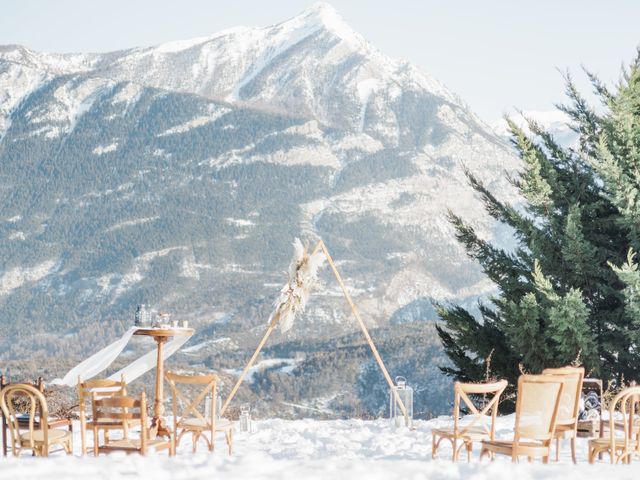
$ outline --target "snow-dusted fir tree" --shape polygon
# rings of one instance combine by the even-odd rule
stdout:
[[[472,228],[451,212],[451,220],[469,256],[480,263],[484,271],[498,286],[498,293],[489,304],[480,305],[481,318],[477,318],[458,305],[442,305],[438,310],[443,323],[437,329],[453,366],[443,370],[460,379],[479,380],[485,377],[485,359],[491,352],[491,374],[514,381],[522,368],[533,372],[570,363],[579,356],[591,374],[608,378],[638,378],[640,371],[640,316],[640,272],[628,248],[640,249],[640,64],[636,59],[614,91],[609,91],[593,74],[589,76],[604,106],[604,114],[590,107],[568,78],[567,85],[568,105],[563,106],[580,138],[577,148],[563,148],[535,122],[529,122],[530,135],[510,121],[512,141],[524,163],[523,171],[513,181],[527,201],[523,209],[502,203],[469,171],[470,184],[481,195],[486,209],[495,219],[512,227],[518,242],[515,251],[505,251],[479,238]]]

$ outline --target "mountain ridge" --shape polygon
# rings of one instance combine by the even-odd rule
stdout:
[[[435,321],[431,300],[461,302],[470,307],[492,293],[494,286],[464,254],[447,219],[448,207],[465,218],[481,238],[498,240],[510,237],[479,208],[477,198],[465,180],[463,163],[506,201],[520,201],[504,174],[520,167],[508,145],[452,93],[417,67],[382,56],[373,46],[342,41],[313,16],[323,15],[336,24],[331,12],[322,6],[273,27],[234,29],[203,43],[190,41],[147,47],[102,54],[40,54],[0,47],[0,197],[0,248],[4,253],[0,268],[0,324],[6,334],[0,341],[0,358],[17,358],[37,350],[69,357],[83,357],[130,325],[136,304],[145,303],[189,321],[198,331],[192,343],[223,348],[212,340],[230,337],[237,356],[261,333],[285,276],[293,238],[301,235],[312,241],[322,237],[329,248],[367,324],[394,345],[403,325]],[[315,344],[350,333],[355,327],[341,293],[326,271],[304,314],[289,334],[273,336],[275,344]],[[227,353],[202,350],[189,361],[204,361],[210,354],[223,363]],[[434,338],[416,338],[416,343],[435,353]],[[423,370],[432,379],[438,355]],[[419,324],[415,331],[432,332]]]

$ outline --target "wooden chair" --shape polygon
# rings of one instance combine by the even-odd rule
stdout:
[[[180,441],[185,433],[192,433],[193,453],[197,451],[197,442],[201,437],[205,440],[210,452],[215,450],[215,434],[223,431],[227,443],[229,456],[232,454],[233,432],[233,422],[225,419],[217,419],[216,410],[217,384],[220,378],[216,375],[201,375],[187,376],[168,372],[164,375],[170,385],[172,394],[175,447],[179,446]],[[178,385],[202,386],[201,390],[195,396],[191,398],[179,389]],[[197,409],[200,405],[208,395],[211,402],[211,410],[203,414]],[[179,416],[178,414],[178,403],[179,399],[186,405]]]
[[[48,425],[49,429],[62,427],[66,427],[72,434],[73,428],[73,421],[69,418],[54,418],[48,417]],[[7,420],[0,409],[0,414],[2,426],[2,448],[3,456],[7,456],[9,444],[8,435],[7,435],[9,427]],[[29,427],[29,422],[28,417],[23,416],[19,416],[18,421],[19,430],[27,430]],[[45,390],[45,385],[41,376],[39,377],[35,383],[26,383],[33,386],[39,391],[44,394]],[[0,375],[0,390],[10,385],[12,385],[4,375]],[[39,411],[37,413],[34,422],[34,428],[39,429],[40,427],[39,421],[40,417]]]
[[[118,430],[122,430],[122,422],[112,421],[96,424],[97,430],[94,429],[95,420],[87,421],[87,415],[85,411],[87,401],[91,401],[92,397],[92,393],[96,393],[96,398],[105,398],[115,396],[127,396],[126,383],[123,378],[119,381],[104,379],[98,379],[82,381],[78,377],[78,388],[79,410],[81,433],[81,439],[82,455],[86,455],[86,432],[88,427],[92,432],[96,431],[99,433],[102,429],[106,444],[109,440],[109,431],[113,429]],[[94,437],[94,444],[100,440]],[[133,421],[130,426],[137,423]]]
[[[498,454],[511,456],[513,462],[518,462],[519,456],[526,455],[530,461],[535,457],[542,457],[543,463],[547,463],[550,455],[550,445],[554,434],[558,410],[563,390],[564,379],[560,376],[540,375],[521,375],[518,381],[518,388],[514,437],[512,441],[492,440],[482,440],[481,458],[485,455],[490,455],[492,459]]]
[[[454,397],[453,404],[453,427],[445,428],[436,428],[431,431],[431,456],[435,459],[442,440],[449,440],[453,449],[453,459],[454,463],[460,456],[460,450],[464,447],[467,451],[467,461],[471,461],[471,453],[473,449],[473,442],[483,440],[493,440],[495,432],[495,423],[501,394],[507,386],[507,380],[503,380],[493,383],[464,383],[456,382],[453,386]],[[474,417],[468,425],[460,425],[460,399],[465,404]],[[480,412],[468,395],[477,395],[490,396]],[[491,410],[491,427],[485,425],[486,415]],[[458,441],[462,442],[458,447]]]
[[[156,451],[167,449],[170,456],[174,456],[173,443],[172,439],[166,440],[159,437],[149,439],[149,431],[147,425],[147,406],[145,394],[143,392],[139,400],[128,396],[114,396],[98,398],[97,393],[93,391],[92,396],[93,430],[94,440],[94,453],[97,457],[101,453],[109,453],[115,451],[124,451],[129,454],[134,453],[146,454],[148,450],[152,449]],[[105,440],[104,445],[99,443],[98,431],[100,425],[108,423],[119,423],[123,433],[123,438],[115,440]],[[130,439],[128,430],[130,423],[135,421],[140,423],[140,439]]]
[[[588,457],[589,463],[594,463],[596,456],[601,456],[602,453],[608,453],[612,463],[617,463],[622,460],[628,463],[632,454],[636,453],[640,454],[640,445],[637,437],[633,440],[639,427],[636,423],[638,420],[636,412],[640,403],[640,387],[631,387],[622,391],[615,396],[610,405],[608,419],[605,423],[608,427],[608,435],[600,438],[589,440],[588,449]],[[621,415],[621,419],[616,418],[617,409]],[[621,437],[616,434],[622,429],[623,436]]]
[[[584,368],[567,366],[560,368],[550,368],[543,370],[542,374],[562,377],[564,380],[564,387],[558,411],[558,416],[554,436],[556,440],[556,461],[558,461],[561,442],[562,439],[570,439],[571,447],[571,454],[573,463],[577,464],[576,453],[576,443],[579,417],[580,399],[585,372]]]
[[[18,457],[23,449],[31,449],[35,455],[47,457],[52,446],[61,445],[67,454],[72,454],[72,434],[67,430],[50,428],[47,403],[43,394],[31,384],[12,384],[2,389],[0,393],[0,407],[8,424],[11,440],[13,455]],[[16,402],[28,403],[27,432],[21,432],[20,416],[15,407]]]

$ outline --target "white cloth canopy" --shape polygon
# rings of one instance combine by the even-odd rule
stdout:
[[[106,369],[113,362],[126,346],[133,335],[140,327],[131,327],[122,337],[85,360],[70,370],[62,379],[58,378],[52,381],[51,385],[76,386],[79,378],[85,381],[95,376]],[[154,349],[113,374],[108,379],[119,380],[123,377],[128,384],[148,371],[156,367],[157,363],[157,350]],[[163,346],[163,361],[173,355],[191,336],[175,336]]]

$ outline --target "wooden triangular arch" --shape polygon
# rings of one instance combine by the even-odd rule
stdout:
[[[402,400],[396,391],[395,386],[392,380],[360,314],[351,296],[348,292],[341,276],[324,242],[319,240],[312,253],[312,255],[321,250],[324,254],[349,306],[361,329],[374,357],[378,364],[392,392],[394,392],[395,398],[408,424],[408,414],[405,406]],[[259,354],[277,325],[277,321],[270,323],[262,339],[259,343],[254,353],[245,367],[221,409],[220,415],[223,415],[231,401],[234,397],[248,372],[255,362]]]

